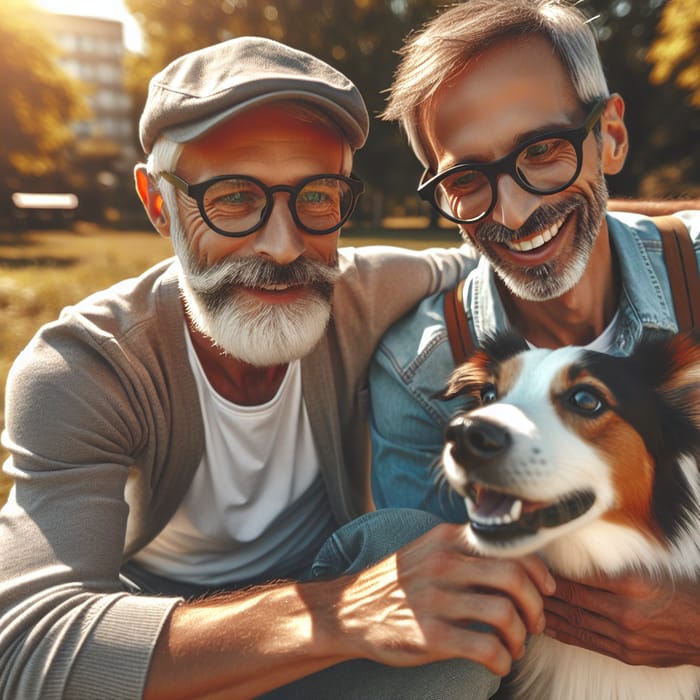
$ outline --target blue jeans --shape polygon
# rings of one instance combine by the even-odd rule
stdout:
[[[260,700],[480,700],[490,697],[498,690],[500,679],[476,663],[460,659],[407,668],[392,667],[365,660],[348,661],[328,668],[261,696]],[[440,519],[426,512],[408,509],[384,509],[364,515],[342,527],[331,535],[318,553],[309,571],[299,579],[310,580],[335,577],[360,571],[414,540],[439,523]],[[176,594],[178,585],[128,566],[125,571],[129,579],[137,582],[142,591]],[[185,586],[180,589],[185,596],[202,594],[202,590],[190,590]]]

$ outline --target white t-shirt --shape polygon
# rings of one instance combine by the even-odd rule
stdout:
[[[619,314],[619,310],[617,310],[610,322],[602,332],[602,333],[585,346],[586,349],[602,353],[609,353],[614,346],[614,338],[615,328]],[[527,344],[530,349],[535,349],[536,346],[526,340]]]
[[[268,572],[280,576],[311,558],[332,530],[333,519],[320,471],[319,461],[302,393],[300,361],[290,363],[278,392],[269,402],[256,406],[239,406],[221,397],[210,384],[186,332],[190,363],[196,380],[205,428],[205,453],[185,498],[170,521],[157,537],[136,555],[135,560],[147,569],[161,576],[203,585],[219,585],[256,578]]]

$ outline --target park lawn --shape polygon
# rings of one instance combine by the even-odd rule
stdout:
[[[151,232],[106,230],[90,224],[76,224],[73,231],[30,231],[18,233],[0,232],[0,335],[0,432],[4,426],[4,390],[7,373],[15,357],[41,325],[56,318],[62,308],[118,281],[138,274],[157,262],[171,255],[170,242]],[[450,247],[458,245],[460,241],[454,229],[426,230],[405,230],[398,228],[376,231],[356,228],[343,231],[341,245],[391,244],[417,249],[433,246]],[[10,479],[0,472],[0,504],[4,503],[10,487]],[[6,459],[6,453],[0,446],[0,464]]]

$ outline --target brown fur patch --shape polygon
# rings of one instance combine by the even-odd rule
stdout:
[[[653,515],[652,502],[654,475],[653,461],[640,435],[615,412],[615,398],[606,385],[581,367],[566,367],[559,373],[552,385],[552,402],[563,423],[599,452],[611,471],[610,476],[616,496],[615,506],[603,516],[604,520],[638,529],[645,535],[660,540],[662,535]],[[594,417],[582,415],[568,406],[565,397],[570,389],[577,384],[584,384],[595,389],[611,408]]]

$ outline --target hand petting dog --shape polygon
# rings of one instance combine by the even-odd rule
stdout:
[[[575,645],[622,660],[627,664],[657,667],[670,667],[685,663],[700,666],[700,616],[697,611],[697,583],[686,580],[660,583],[639,575],[627,575],[619,578],[592,576],[578,582],[555,576],[557,583],[556,593],[544,600],[546,623],[545,634],[565,643]]]

